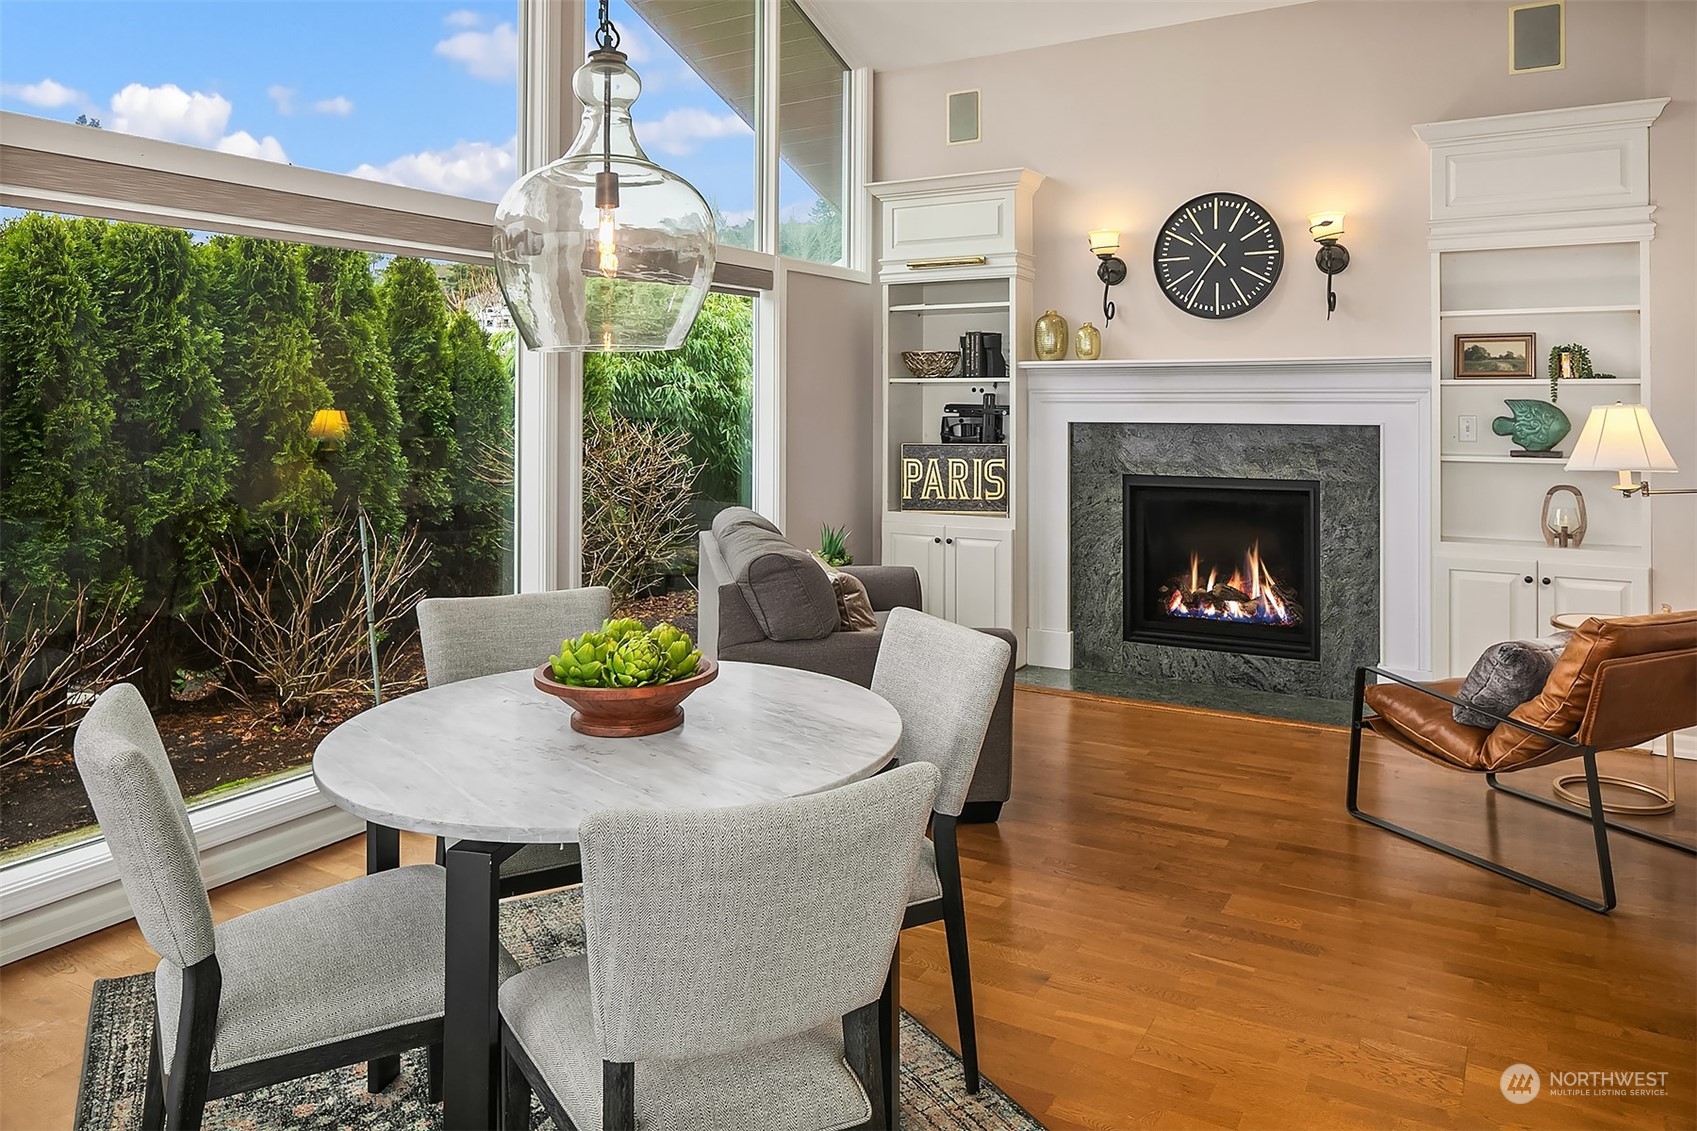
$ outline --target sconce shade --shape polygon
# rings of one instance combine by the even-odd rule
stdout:
[[[1309,230],[1311,237],[1318,241],[1325,241],[1341,238],[1345,233],[1344,221],[1346,216],[1342,211],[1318,212],[1309,216]]]
[[[348,418],[345,411],[331,408],[324,408],[316,411],[308,429],[310,438],[320,442],[336,443],[346,438],[350,430]]]
[[[704,302],[715,267],[715,223],[707,202],[689,182],[653,163],[638,144],[630,117],[642,83],[619,50],[595,50],[573,78],[573,88],[584,110],[580,131],[565,156],[526,175],[509,188],[495,211],[493,250],[497,276],[520,336],[531,350],[616,352],[674,349],[681,346]]]
[[[1644,404],[1617,404],[1593,407],[1575,444],[1574,452],[1565,465],[1568,470],[1628,472],[1675,472],[1678,468]]]
[[[1115,230],[1094,230],[1088,233],[1089,242],[1092,253],[1101,256],[1112,256],[1118,252],[1120,233]]]

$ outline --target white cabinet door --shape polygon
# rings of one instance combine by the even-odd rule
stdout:
[[[948,527],[945,531],[948,578],[948,620],[971,627],[1012,627],[1012,532],[1007,530],[986,530],[975,528]]]
[[[1601,566],[1568,567],[1563,563],[1546,559],[1539,563],[1539,620],[1546,627],[1552,616],[1568,613],[1612,615],[1631,615],[1647,612],[1647,571]]]
[[[919,573],[924,611],[940,617],[947,617],[947,593],[945,529],[942,524],[893,524],[886,522],[884,530],[883,564],[909,566]]]
[[[1539,635],[1536,562],[1484,562],[1451,562],[1446,566],[1448,597],[1449,675],[1465,675],[1487,646],[1497,642]]]

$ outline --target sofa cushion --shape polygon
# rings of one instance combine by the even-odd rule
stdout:
[[[781,535],[781,530],[775,525],[752,509],[738,506],[726,508],[718,513],[713,520],[711,528],[715,538],[719,537],[724,529],[735,525],[752,524],[771,533]]]
[[[1585,715],[1600,665],[1608,660],[1697,647],[1697,609],[1602,620],[1591,618],[1576,629],[1539,694],[1513,711],[1510,718],[1563,737],[1574,735]],[[1509,769],[1541,758],[1557,747],[1547,739],[1500,723],[1486,741],[1482,757],[1491,769]]]
[[[880,628],[866,586],[859,578],[841,571],[822,559],[816,552],[808,551],[829,576],[838,604],[838,631],[860,631]]]
[[[714,533],[722,555],[751,612],[767,638],[779,641],[810,640],[825,637],[836,631],[839,621],[837,596],[829,578],[819,563],[769,528],[764,520],[723,522],[724,512],[714,522]]]
[[[1365,691],[1365,702],[1379,717],[1372,722],[1374,729],[1415,752],[1443,763],[1470,770],[1482,770],[1481,750],[1491,730],[1455,721],[1450,702],[1401,683],[1388,682],[1371,685]],[[1454,696],[1463,681],[1452,679],[1429,684],[1433,690]]]
[[[1570,633],[1533,640],[1512,640],[1493,644],[1483,652],[1454,696],[1470,706],[1454,706],[1452,713],[1455,720],[1471,726],[1489,729],[1497,726],[1497,718],[1505,715],[1537,695],[1544,685]]]

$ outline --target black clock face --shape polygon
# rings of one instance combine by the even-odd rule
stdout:
[[[1271,292],[1279,277],[1285,248],[1277,225],[1265,209],[1242,195],[1221,192],[1201,195],[1177,209],[1160,229],[1154,244],[1153,264],[1156,281],[1168,299],[1184,311],[1197,317],[1224,319],[1243,314],[1261,303]]]

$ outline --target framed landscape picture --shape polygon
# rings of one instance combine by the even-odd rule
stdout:
[[[1521,334],[1501,334],[1455,335],[1454,378],[1459,379],[1534,378],[1535,333]]]

